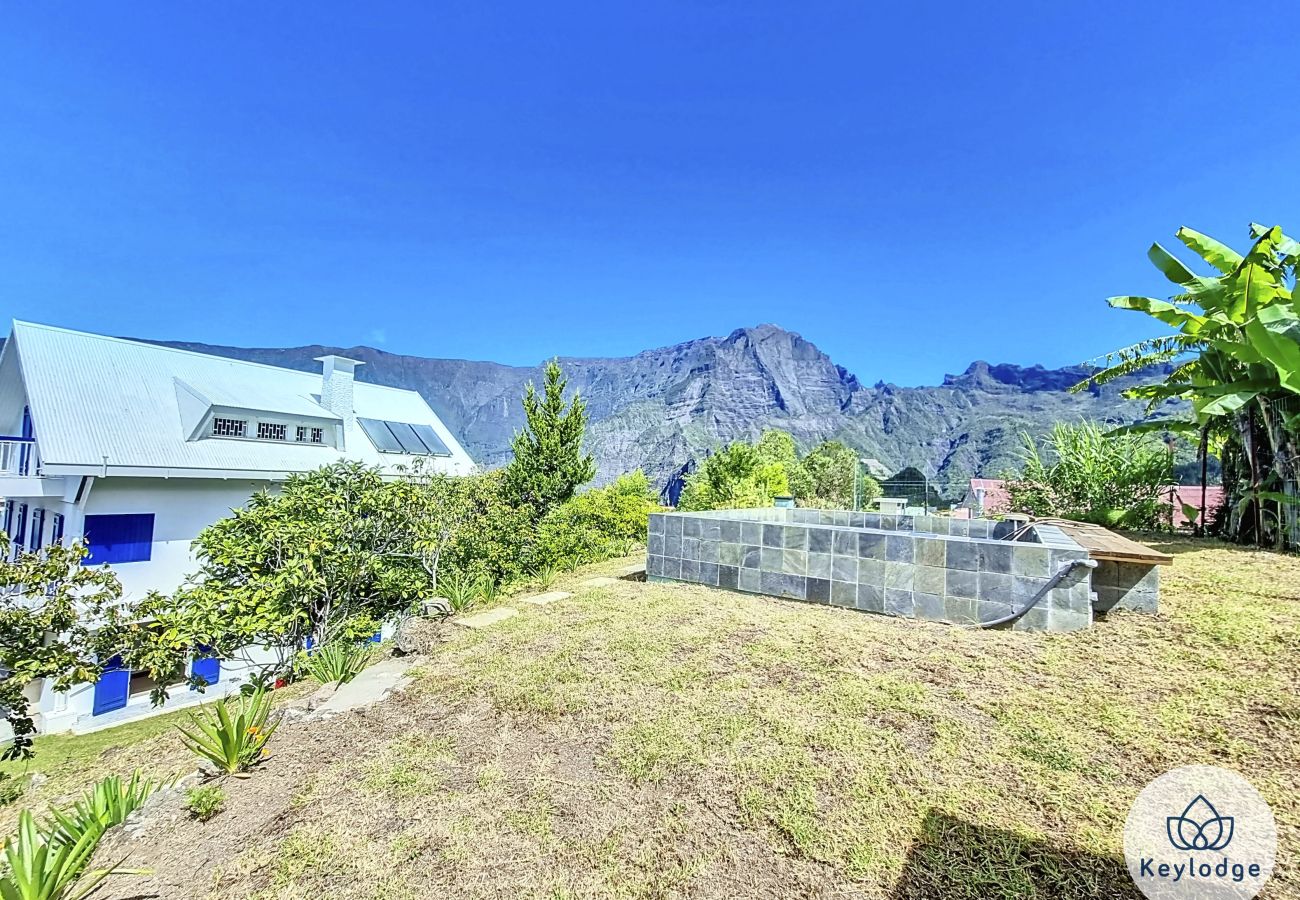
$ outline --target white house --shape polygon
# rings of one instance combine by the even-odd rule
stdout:
[[[468,454],[417,392],[354,381],[357,362],[337,356],[321,356],[322,373],[313,374],[132,341],[16,321],[0,356],[0,495],[5,498],[3,527],[18,551],[84,536],[90,550],[86,564],[111,563],[128,597],[175,589],[196,567],[190,545],[202,528],[289,476],[346,458],[390,471],[419,457],[431,457],[436,470],[466,475],[474,466]],[[96,684],[59,694],[40,684],[30,687],[42,731],[89,727],[147,711],[150,686],[144,676],[117,669]],[[239,677],[214,660],[195,659],[195,671],[222,690]]]

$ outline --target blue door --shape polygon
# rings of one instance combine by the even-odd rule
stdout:
[[[196,655],[192,663],[191,673],[194,678],[202,680],[204,684],[209,685],[216,684],[220,677],[220,659],[213,655]],[[212,648],[200,645],[197,649],[199,654],[208,654]]]
[[[129,693],[130,671],[122,666],[121,656],[114,656],[108,661],[100,678],[94,685],[93,716],[122,708],[126,705]]]
[[[30,441],[34,435],[33,426],[29,408],[25,407],[23,412],[21,437],[25,440],[20,451],[19,474],[25,476],[30,474],[31,462],[31,451],[32,445]]]

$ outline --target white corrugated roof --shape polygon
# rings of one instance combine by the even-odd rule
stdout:
[[[168,474],[196,476],[195,470],[212,470],[216,473],[280,473],[310,470],[343,458],[387,468],[412,461],[413,457],[379,452],[354,421],[345,430],[345,451],[329,446],[267,441],[210,438],[188,441],[178,400],[178,382],[213,405],[337,421],[341,418],[319,404],[321,375],[15,320],[4,357],[16,353],[43,464],[53,473],[65,467],[108,467],[109,474],[130,474],[130,469],[171,470]],[[442,471],[468,472],[474,463],[418,392],[357,382],[354,389],[354,411],[360,417],[430,425],[454,455],[436,459]]]

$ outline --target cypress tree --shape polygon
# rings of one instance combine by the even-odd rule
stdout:
[[[531,504],[541,514],[571,498],[579,487],[595,477],[595,465],[592,455],[583,453],[582,444],[587,418],[584,402],[576,395],[566,409],[563,395],[567,383],[556,360],[546,363],[543,391],[540,398],[533,383],[529,381],[523,401],[526,420],[525,429],[517,434],[512,443],[514,458],[506,469],[505,484],[508,495],[518,502]]]

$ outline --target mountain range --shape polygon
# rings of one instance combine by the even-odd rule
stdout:
[[[639,467],[670,494],[680,483],[681,475],[712,449],[737,439],[754,439],[767,427],[789,431],[804,448],[835,438],[882,462],[891,472],[915,466],[957,497],[971,476],[995,477],[1018,463],[1021,431],[1041,435],[1057,420],[1137,421],[1144,417],[1144,404],[1122,398],[1122,390],[1149,379],[1149,372],[1074,395],[1066,390],[1089,374],[1084,367],[1049,369],[978,361],[935,386],[904,387],[882,382],[867,386],[799,334],[769,324],[739,329],[724,337],[706,337],[621,358],[560,358],[569,386],[584,398],[590,418],[586,443],[597,459],[599,483]],[[366,363],[357,373],[362,380],[419,391],[482,467],[495,467],[509,460],[511,437],[524,425],[520,400],[527,381],[541,382],[541,367],[399,355],[367,346],[337,347],[246,348],[166,341],[169,346],[308,371],[319,370],[315,357],[335,353]]]

